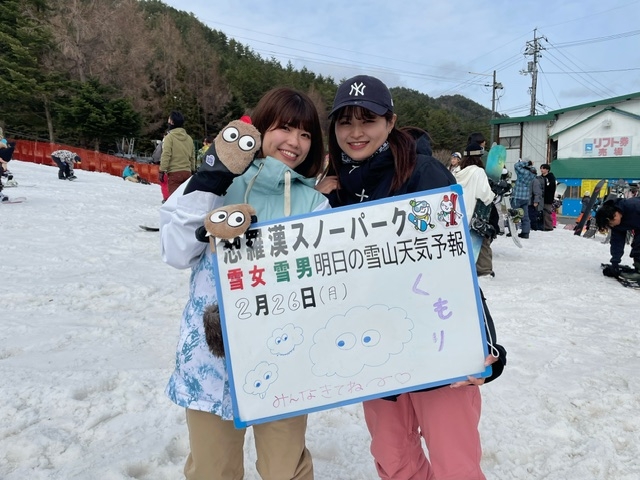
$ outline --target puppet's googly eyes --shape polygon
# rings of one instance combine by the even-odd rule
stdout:
[[[237,128],[233,127],[228,127],[223,131],[222,136],[223,139],[228,142],[234,142],[238,140],[239,136],[239,132]]]
[[[246,135],[240,138],[238,143],[241,150],[245,151],[249,151],[255,147],[256,143],[253,137],[249,136],[250,135]]]
[[[219,211],[212,214],[209,219],[212,223],[221,223],[226,220],[227,216],[228,216],[227,212],[223,211]]]
[[[233,212],[229,217],[227,221],[228,225],[235,228],[241,226],[245,221],[245,215],[241,212]]]

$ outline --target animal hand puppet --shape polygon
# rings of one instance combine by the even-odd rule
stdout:
[[[191,178],[184,191],[185,195],[194,191],[210,192],[219,195],[224,195],[235,177],[244,173],[255,157],[261,146],[261,133],[252,125],[249,116],[244,116],[239,120],[235,120],[229,123],[216,137],[213,143],[206,152],[203,162],[199,169]]]
[[[195,236],[202,242],[210,241],[212,251],[215,251],[216,239],[224,240],[227,246],[231,246],[230,240],[239,239],[253,223],[257,222],[256,211],[250,204],[236,204],[222,207],[213,210],[205,216],[204,226],[198,229]],[[204,310],[203,321],[206,341],[212,354],[217,357],[225,357],[219,309],[218,304],[211,304]]]
[[[215,248],[216,239],[224,240],[226,246],[230,247],[233,241],[242,237],[252,223],[257,222],[256,211],[250,204],[234,204],[221,207],[213,210],[206,215],[204,222],[204,226],[199,228],[196,232],[196,237],[201,241],[210,243],[212,252]]]

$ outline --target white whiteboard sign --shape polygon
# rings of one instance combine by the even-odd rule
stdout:
[[[450,383],[470,375],[489,376],[492,369],[483,367],[487,351],[483,315],[463,205],[461,186],[455,186],[276,221],[255,224],[231,249],[220,241],[216,248],[218,294],[236,426],[241,427],[389,395]]]

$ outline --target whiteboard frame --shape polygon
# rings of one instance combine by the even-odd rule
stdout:
[[[427,383],[394,389],[369,395],[365,395],[327,403],[319,406],[304,408],[290,412],[253,418],[242,417],[238,404],[238,387],[242,393],[241,381],[234,376],[234,366],[231,358],[234,354],[228,339],[228,328],[225,312],[225,293],[222,288],[222,282],[227,280],[220,278],[219,257],[224,255],[221,241],[217,243],[214,257],[215,281],[226,355],[225,360],[227,368],[234,418],[234,425],[238,428],[244,428],[250,425],[264,423],[291,417],[344,406],[374,399],[446,385],[459,381],[467,380],[467,375],[463,375]],[[472,281],[484,357],[488,356],[488,350],[484,320],[484,315],[474,261],[471,237],[465,212],[462,187],[456,184],[446,187],[403,195],[326,210],[261,222],[252,225],[250,230],[266,227],[277,224],[286,224],[316,217],[326,216],[353,210],[367,210],[383,204],[396,203],[428,196],[457,193],[460,206],[456,210],[462,213],[462,221],[463,233]],[[490,376],[492,371],[491,366],[487,366],[484,370],[468,373],[469,376],[481,378]]]

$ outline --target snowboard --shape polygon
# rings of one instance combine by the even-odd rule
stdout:
[[[495,144],[491,147],[487,159],[485,170],[494,191],[500,199],[499,203],[501,216],[511,234],[511,238],[517,247],[522,248],[522,244],[517,236],[517,232],[516,221],[525,213],[518,211],[522,209],[511,209],[508,200],[508,194],[511,188],[505,188],[504,181],[501,181],[502,174],[506,164],[506,160],[507,152],[504,146]],[[501,191],[496,192],[497,188]]]
[[[492,146],[488,154],[486,162],[485,171],[488,177],[495,182],[499,182],[506,163],[506,157],[507,153],[505,147],[497,144]]]
[[[490,238],[496,235],[495,228],[489,222],[489,218],[491,210],[491,205],[486,205],[478,199],[471,218],[469,221],[469,225],[471,236],[471,240],[474,257],[474,261],[477,262],[483,240],[486,237]]]
[[[139,225],[139,227],[143,230],[151,232],[158,232],[160,228],[156,227],[152,227],[143,225]]]
[[[4,188],[8,188],[27,187],[32,188],[37,186],[34,184],[25,184],[19,183],[21,184],[15,183],[6,183],[8,184],[4,184]]]
[[[567,189],[567,185],[564,183],[558,183],[556,187],[556,191],[555,194],[556,198],[560,197],[560,199],[564,198],[564,195]]]
[[[522,248],[522,244],[518,236],[517,230],[517,226],[515,220],[516,216],[511,213],[515,210],[518,211],[518,210],[522,211],[522,209],[511,209],[508,203],[507,197],[503,197],[502,202],[502,208],[503,218],[506,220],[511,238],[517,247]],[[523,212],[520,216],[521,219],[524,214]]]
[[[0,202],[0,205],[15,204],[22,203],[26,201],[27,200],[26,197],[12,197],[14,198],[9,197],[9,200]]]
[[[483,236],[472,230],[470,230],[471,244],[472,251],[474,259],[474,263],[476,263],[478,259],[481,248],[483,241]]]
[[[472,248],[474,256],[474,260],[477,261],[482,243],[485,237],[492,237],[496,235],[495,228],[490,224],[489,220],[491,212],[492,204],[486,205],[481,201],[477,201],[472,216],[469,220]],[[499,183],[506,160],[506,149],[498,145],[493,145],[490,150],[486,162],[485,171],[490,182]],[[495,191],[492,185],[492,190]]]
[[[591,198],[587,207],[580,220],[577,224],[574,229],[574,235],[580,236],[586,223],[591,216],[591,211],[593,210],[594,206],[598,200],[599,194],[606,181],[603,179],[598,182],[591,195]],[[593,226],[595,229],[595,222],[592,222]],[[595,235],[595,230],[594,232],[591,236]]]
[[[625,265],[620,265],[621,275],[618,277],[608,277],[610,278],[614,278],[622,285],[627,288],[640,289],[640,281],[634,278],[630,278],[626,275],[633,276],[637,276],[637,272],[633,267]],[[601,268],[603,269],[611,264],[606,264],[602,263]]]

